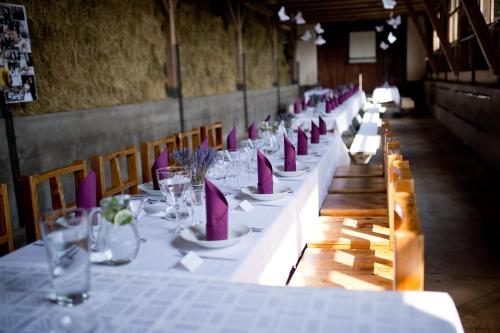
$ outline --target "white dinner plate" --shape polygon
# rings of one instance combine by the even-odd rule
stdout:
[[[143,192],[149,194],[147,195],[156,196],[163,196],[162,192],[159,190],[155,190],[152,182],[148,182],[150,183],[146,183],[138,185],[138,189]]]
[[[233,245],[235,244],[251,233],[251,229],[246,225],[241,223],[232,222],[228,224],[228,239],[224,240],[216,240],[210,241],[206,240],[206,224],[200,224],[189,227],[185,229],[180,233],[180,237],[184,240],[188,242],[196,244],[202,247],[209,248],[221,248]]]
[[[274,172],[279,176],[284,177],[297,177],[302,175],[310,170],[309,166],[305,166],[297,164],[296,167],[296,171],[285,171],[283,165],[280,165],[273,168]]]
[[[269,194],[259,194],[257,186],[251,186],[245,187],[240,191],[243,193],[256,200],[263,201],[270,201],[279,199],[283,197],[288,193],[290,193],[293,191],[291,187],[280,183],[274,183],[273,186],[273,192],[275,193]]]

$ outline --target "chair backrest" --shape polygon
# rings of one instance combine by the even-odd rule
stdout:
[[[169,165],[173,165],[174,161],[171,159],[170,155],[176,148],[176,135],[172,135],[158,140],[146,142],[141,143],[140,149],[141,151],[141,162],[142,178],[144,183],[152,182],[151,168],[155,160],[166,147],[169,154]],[[153,155],[150,155],[152,151]]]
[[[395,241],[394,254],[394,275],[393,284],[394,290],[416,290],[420,291],[424,290],[424,240],[417,211],[415,195],[413,191],[399,191],[395,193],[395,228],[394,237]]]
[[[201,133],[199,128],[194,128],[194,129],[180,133],[176,134],[177,138],[176,140],[177,148],[180,149],[189,148],[193,150],[197,148],[201,145]]]
[[[223,134],[223,125],[221,122],[217,122],[210,125],[200,127],[201,134],[201,138],[202,142],[207,137],[209,146],[217,150],[221,150],[224,149]]]
[[[59,209],[75,207],[77,202],[67,203],[63,192],[62,175],[73,174],[74,182],[76,191],[81,181],[86,177],[87,171],[86,161],[82,160],[78,160],[67,166],[59,168],[36,175],[28,176],[21,176],[21,187],[23,199],[23,214],[22,218],[24,222],[25,226],[27,241],[31,242],[41,238],[38,221],[39,221],[39,210],[38,187],[41,183],[48,181],[50,187],[51,205],[52,209]]]
[[[0,184],[0,244],[8,244],[8,252],[12,252],[14,249],[13,237],[11,220],[10,215],[10,209],[7,188],[7,184]]]
[[[137,165],[137,158],[136,149],[133,145],[123,150],[104,155],[99,155],[93,156],[91,160],[92,164],[92,168],[95,172],[97,177],[97,200],[107,197],[119,194],[123,194],[128,191],[131,194],[138,194],[138,189],[139,179]],[[127,167],[127,179],[123,179],[120,163],[120,159],[125,159]],[[107,187],[106,180],[105,165],[109,163],[111,183],[110,187]]]

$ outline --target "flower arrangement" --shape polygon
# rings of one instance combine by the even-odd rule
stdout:
[[[217,151],[210,147],[206,148],[201,146],[192,152],[189,148],[185,148],[181,150],[175,150],[172,154],[172,159],[176,161],[176,163],[185,168],[188,168],[191,172],[191,180],[193,184],[202,184],[207,173],[210,168],[216,161]]]

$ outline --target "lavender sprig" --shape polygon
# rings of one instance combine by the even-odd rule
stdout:
[[[217,151],[210,147],[208,148],[204,148],[200,146],[192,152],[187,148],[180,150],[175,150],[172,154],[172,158],[180,165],[191,170],[191,177],[193,183],[202,183],[207,173],[210,168],[216,161]]]

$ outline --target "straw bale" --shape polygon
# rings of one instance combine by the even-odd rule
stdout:
[[[24,0],[16,2],[26,6],[31,40],[39,100],[17,108],[16,114],[28,114],[52,112],[134,103],[164,99],[165,95],[164,83],[165,39],[162,29],[163,16],[156,1],[130,0]]]

